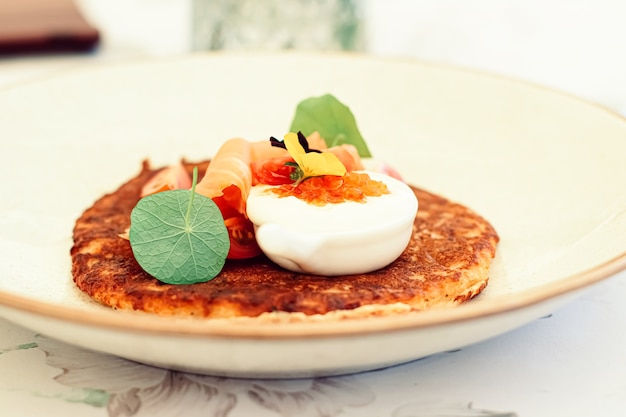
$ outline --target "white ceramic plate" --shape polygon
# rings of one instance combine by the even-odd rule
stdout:
[[[70,343],[166,367],[222,375],[278,377],[325,375],[375,368],[470,344],[515,328],[552,311],[583,288],[626,267],[626,121],[607,110],[554,91],[510,79],[429,64],[340,55],[231,55],[217,54],[78,70],[0,90],[0,170],[3,180],[0,207],[0,314],[12,321]],[[210,157],[224,139],[238,135],[254,140],[282,134],[288,128],[296,105],[302,98],[332,92],[351,107],[375,157],[392,163],[410,182],[470,206],[491,221],[502,237],[487,290],[477,299],[459,308],[404,317],[306,325],[255,325],[217,321],[175,319],[113,311],[92,302],[75,289],[71,281],[69,251],[74,220],[93,201],[139,171],[140,160],[150,157],[156,164]]]

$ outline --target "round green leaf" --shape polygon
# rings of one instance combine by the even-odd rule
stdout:
[[[344,104],[331,94],[326,94],[319,97],[311,97],[300,102],[297,106],[295,114],[289,131],[296,132],[301,131],[306,137],[316,131],[325,139],[327,146],[331,147],[336,145],[349,144],[354,145],[361,157],[372,157],[364,139],[359,130],[354,116],[349,107]]]
[[[198,194],[191,190],[174,190],[161,192],[142,198],[131,212],[131,224],[129,235],[131,246],[136,260],[146,272],[163,282],[171,284],[191,284],[211,280],[222,270],[230,246],[228,233],[220,210],[211,199]]]

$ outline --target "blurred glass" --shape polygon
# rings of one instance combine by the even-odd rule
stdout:
[[[192,18],[193,22],[192,46],[194,50],[271,50],[288,49],[311,50],[346,50],[357,51],[363,48],[361,19],[357,0],[193,0]]]

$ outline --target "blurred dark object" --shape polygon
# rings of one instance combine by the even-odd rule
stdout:
[[[80,11],[72,0],[0,0],[0,55],[50,53],[87,52],[93,50],[99,41],[99,32],[85,20]]]

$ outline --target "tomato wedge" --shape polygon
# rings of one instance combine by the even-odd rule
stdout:
[[[230,249],[226,259],[243,259],[255,257],[262,253],[257,243],[254,232],[254,225],[246,216],[233,207],[229,201],[237,198],[233,195],[238,193],[239,189],[234,186],[229,186],[224,190],[225,192],[223,196],[214,197],[213,200],[221,211],[225,225],[228,231],[230,240]]]

